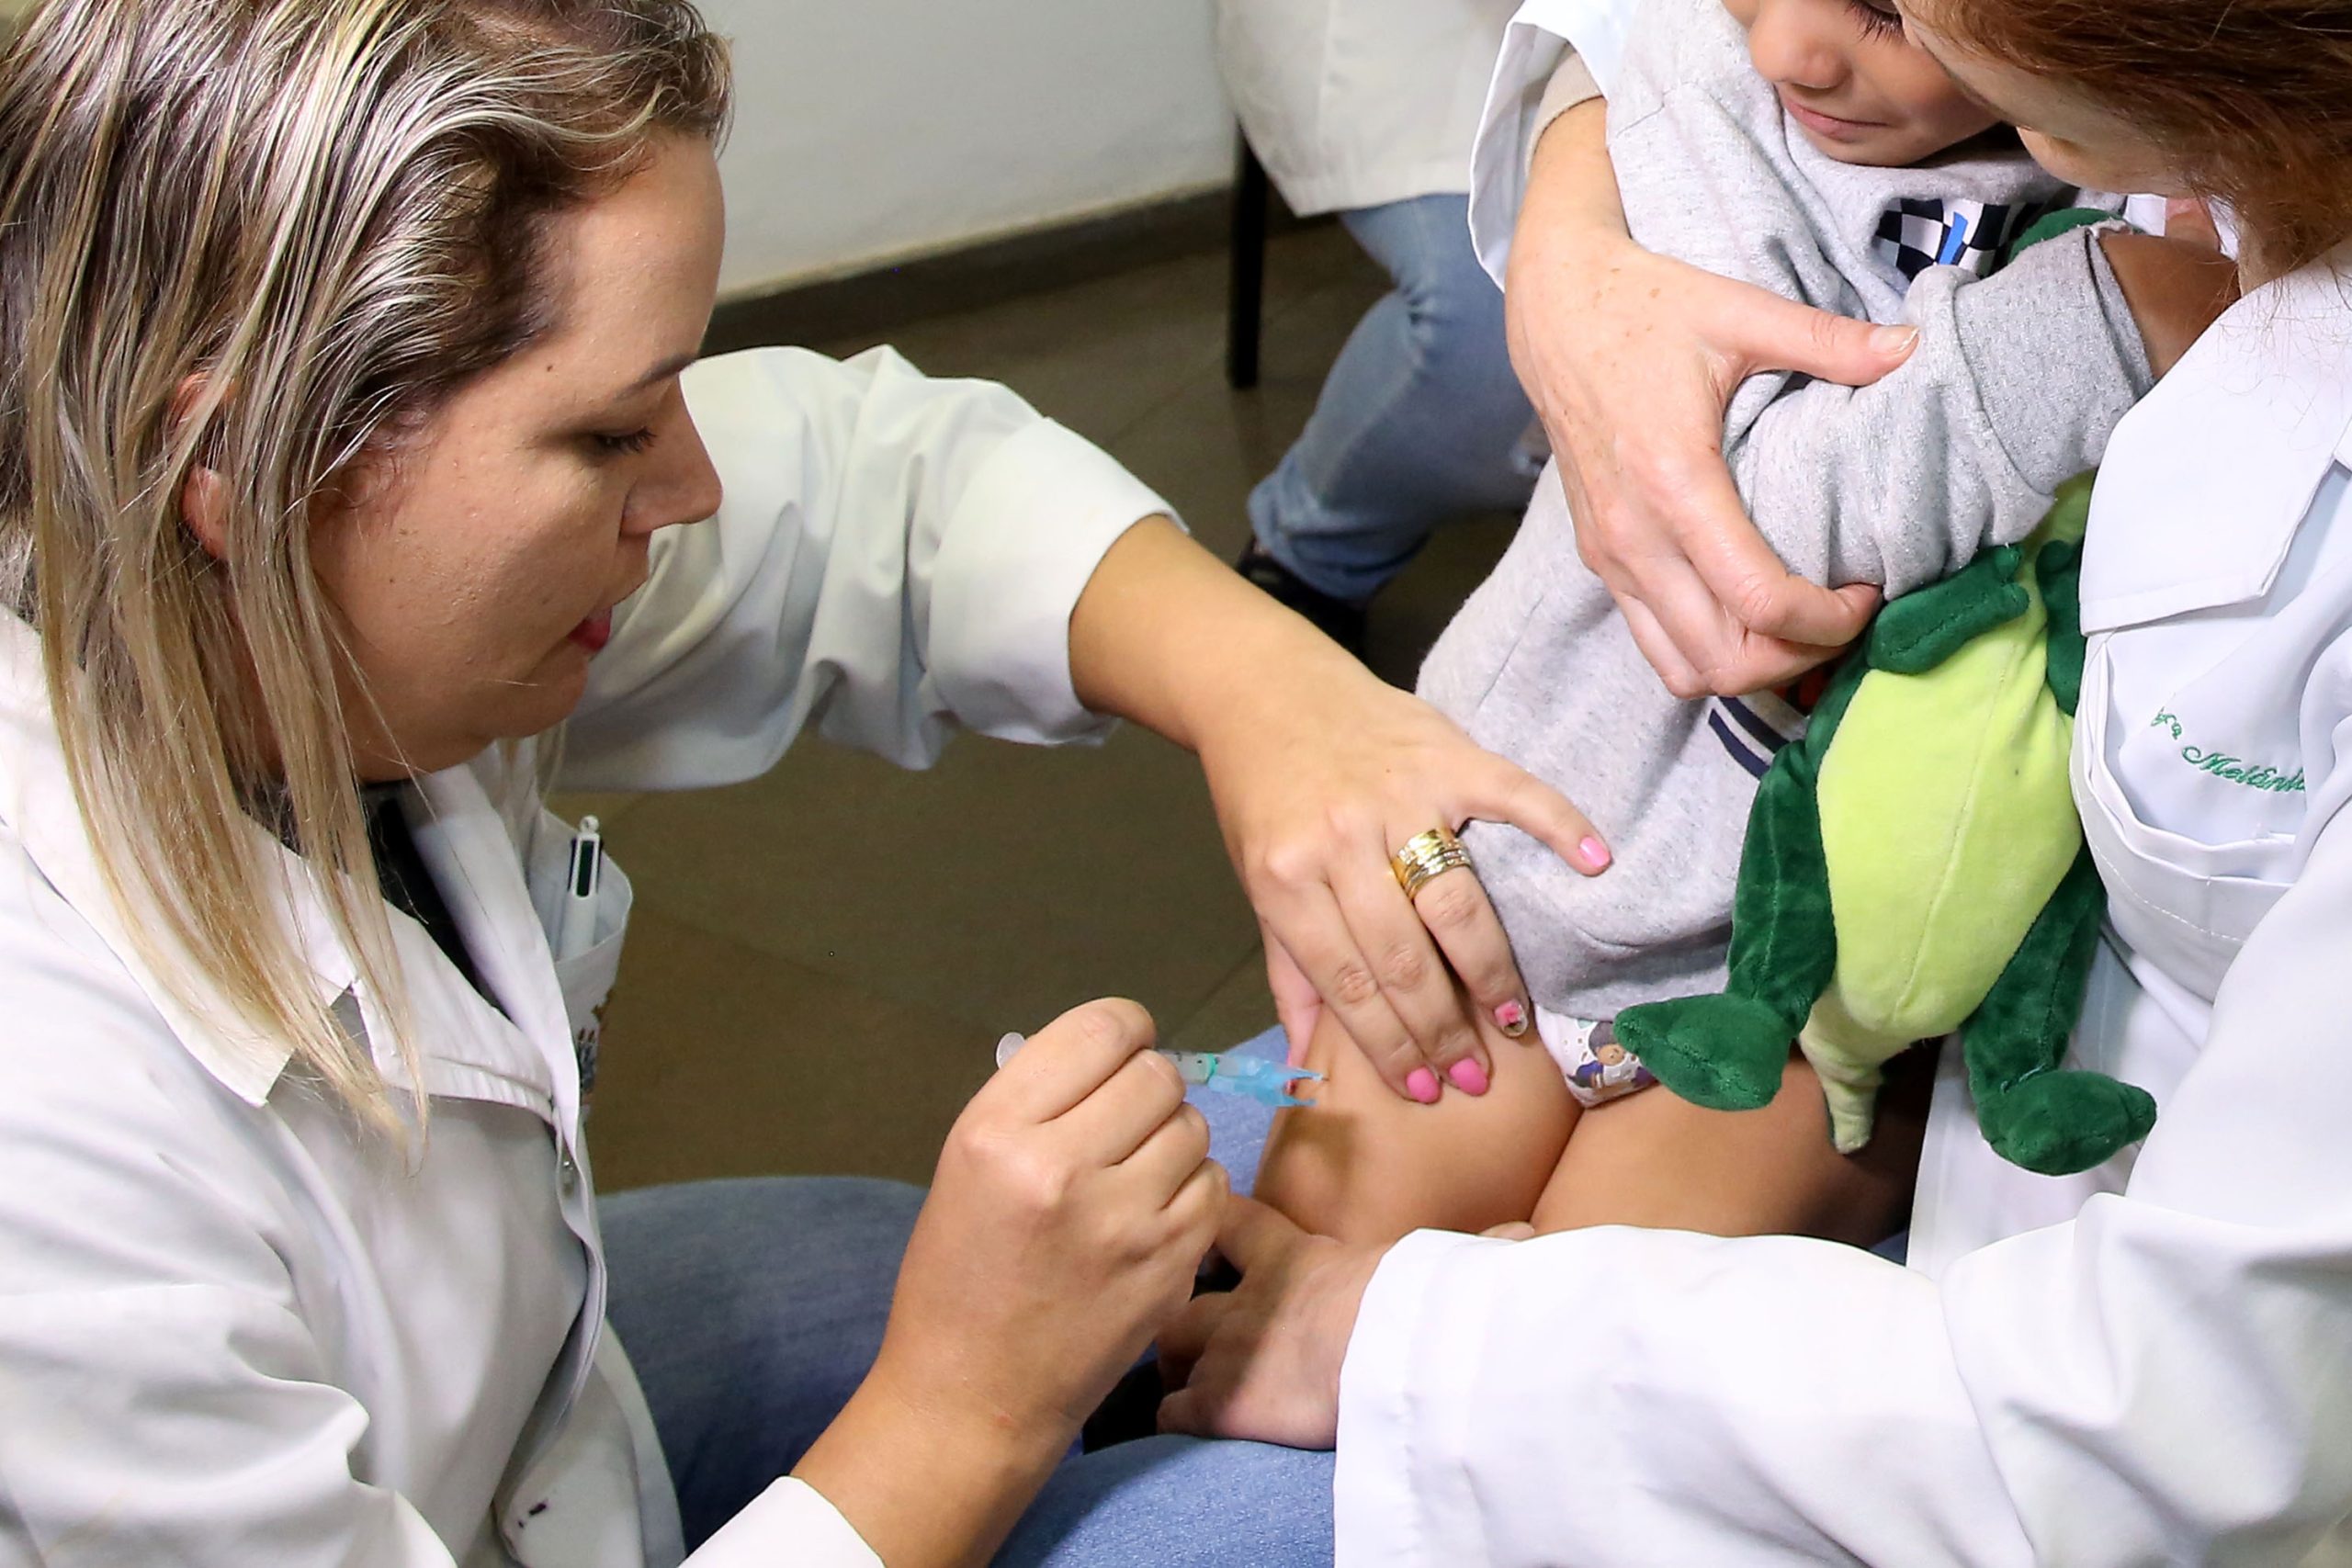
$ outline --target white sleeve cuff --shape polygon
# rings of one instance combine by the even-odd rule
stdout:
[[[1470,219],[1474,245],[1481,262],[1499,288],[1503,282],[1512,231],[1524,198],[1527,168],[1538,136],[1549,120],[1542,114],[1545,95],[1564,60],[1572,52],[1580,59],[1600,94],[1611,92],[1638,0],[1525,0],[1508,28],[1490,86],[1473,153]]]
[[[956,525],[946,531],[934,569],[929,652],[931,675],[946,705],[965,727],[1003,739],[1031,742],[1066,741],[1098,737],[1112,726],[1080,705],[1069,667],[1069,620],[1075,606],[1108,548],[1137,522],[1156,514],[1175,518],[1174,508],[1101,450],[1058,423],[1044,420],[1008,438],[974,479],[960,503]]]
[[[1334,1494],[1336,1564],[1348,1568],[1372,1564],[1423,1564],[1442,1560],[1423,1528],[1429,1516],[1413,1491],[1428,1478],[1414,1463],[1423,1413],[1414,1396],[1415,1367],[1430,1338],[1425,1302],[1433,1279],[1468,1248],[1508,1245],[1435,1230],[1410,1234],[1389,1250],[1365,1292],[1342,1367]]]
[[[687,1568],[771,1568],[787,1562],[798,1568],[885,1568],[880,1559],[842,1515],[818,1491],[794,1477],[780,1478],[687,1559]]]

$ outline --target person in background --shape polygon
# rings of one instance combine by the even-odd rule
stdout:
[[[1334,363],[1302,435],[1249,500],[1254,538],[1238,563],[1243,575],[1350,647],[1361,646],[1366,604],[1452,514],[1523,508],[1541,459],[1523,449],[1533,418],[1506,352],[1502,296],[1476,262],[1467,229],[1468,158],[1493,64],[1514,0],[1218,0],[1216,31],[1219,63],[1247,140],[1290,208],[1303,216],[1335,211],[1352,237],[1389,273],[1395,288],[1363,318]]]

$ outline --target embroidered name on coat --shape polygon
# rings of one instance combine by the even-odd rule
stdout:
[[[2182,745],[2178,754],[2187,764],[2213,777],[2251,789],[2278,794],[2306,793],[2306,772],[2299,767],[2290,773],[2267,764],[2250,763],[2233,753],[2206,750],[2193,743]],[[2176,715],[2161,710],[2152,721],[2151,728],[2166,728],[2175,740],[2184,739],[2184,728]]]

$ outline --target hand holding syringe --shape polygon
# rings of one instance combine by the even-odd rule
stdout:
[[[1245,1097],[1276,1107],[1309,1106],[1315,1102],[1288,1092],[1295,1082],[1322,1080],[1323,1075],[1312,1070],[1231,1054],[1225,1055],[1158,1049],[1154,1053],[1174,1064],[1185,1084]],[[1024,1035],[1010,1032],[1001,1038],[996,1050],[996,1065],[1002,1068],[1026,1042]]]

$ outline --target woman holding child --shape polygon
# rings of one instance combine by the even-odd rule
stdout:
[[[1157,496],[999,387],[927,381],[886,351],[845,366],[785,349],[698,364],[724,231],[714,152],[729,95],[724,48],[680,0],[49,0],[33,7],[0,68],[0,1562],[635,1565],[649,1562],[947,1562],[985,1557],[1069,1447],[1080,1421],[1187,1294],[1226,1191],[1199,1121],[1132,1005],[1098,1002],[1044,1030],[958,1122],[929,1197],[872,1183],[712,1183],[596,1204],[581,1131],[594,1055],[580,1047],[617,963],[629,892],[615,869],[583,919],[567,906],[569,830],[540,805],[548,780],[638,789],[717,783],[767,768],[806,722],[912,763],[934,753],[951,722],[1023,740],[1078,739],[1126,715],[1198,749],[1301,1008],[1338,974],[1352,1023],[1396,1045],[1398,1074],[1454,1067],[1469,1034],[1426,932],[1377,874],[1389,839],[1481,810],[1514,816],[1575,852],[1590,829],[1562,800],[1379,682],[1182,536]],[[1521,998],[1492,919],[1441,936],[1489,1010]]]
[[[1246,1275],[1237,1293],[1198,1301],[1162,1347],[1189,1382],[1162,1412],[1175,1428],[1336,1445],[1338,1557],[1356,1562],[2329,1562],[2352,1560],[2352,1396],[2335,1370],[2352,1321],[2352,1231],[2338,1127],[2352,1100],[2342,947],[2352,912],[2352,317],[2342,271],[2352,233],[2352,18],[2302,4],[2063,7],[1989,0],[1930,0],[1853,25],[1897,27],[2058,176],[2078,186],[2211,199],[2235,228],[2238,299],[2115,430],[2102,456],[2080,586],[2089,651],[2075,736],[2074,790],[2110,911],[2071,1058],[2152,1090],[2161,1112],[2143,1147],[2075,1179],[2027,1177],[1989,1156],[1955,1063],[1943,1064],[1928,1116],[1905,1269],[1829,1241],[1692,1235],[1709,1222],[1645,1213],[1668,1231],[1599,1226],[1519,1242],[1420,1232],[1394,1242],[1308,1238],[1265,1209],[1238,1209],[1223,1245]],[[1595,125],[1561,120],[1539,148],[1520,242],[1539,212],[1584,221],[1510,263],[1545,291],[1671,297],[1682,275],[1632,253],[1589,184]],[[1604,86],[1614,64],[1606,17],[1570,3],[1527,10],[1585,50]],[[1656,616],[1647,634],[1683,649],[1677,689],[1698,691],[1737,649],[1666,637]],[[1721,289],[1698,307],[1662,306],[1642,345],[1722,305]],[[1588,1114],[1568,1143],[1650,1100],[1654,1090]],[[1835,79],[1809,79],[1794,96],[1835,119]],[[1763,1180],[1704,1150],[1727,1180]],[[1652,1169],[1674,1173],[1661,1134]]]

